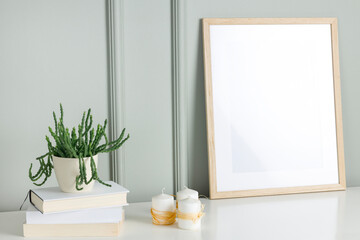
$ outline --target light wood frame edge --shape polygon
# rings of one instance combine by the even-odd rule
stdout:
[[[210,199],[214,199],[240,197],[262,196],[288,194],[312,192],[333,191],[342,190],[346,190],[346,183],[344,153],[343,141],[342,118],[341,96],[340,75],[339,55],[338,46],[338,30],[336,18],[202,18],[203,36],[204,71],[205,89],[207,137],[208,158],[209,170]],[[335,117],[336,121],[337,150],[338,160],[338,172],[339,184],[307,186],[261,189],[234,191],[218,192],[217,188],[216,167],[215,150],[214,125],[212,89],[211,62],[210,39],[210,25],[235,25],[237,24],[325,24],[330,24],[331,28],[333,68]]]
[[[206,118],[207,138],[208,160],[209,167],[208,168],[209,171],[210,199],[217,195],[216,171],[215,150],[214,125],[213,110],[212,105],[213,107],[212,80],[211,72],[210,37],[210,30],[209,21],[203,19],[203,39],[204,69],[205,89],[206,111]]]
[[[334,98],[335,112],[336,128],[337,144],[338,166],[338,171],[339,183],[345,190],[346,188],[345,162],[344,156],[343,133],[342,111],[341,96],[340,68],[339,58],[338,37],[338,27],[337,20],[335,17],[331,24],[332,53],[333,67],[333,74]]]

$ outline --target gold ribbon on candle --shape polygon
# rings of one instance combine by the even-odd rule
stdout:
[[[197,213],[184,213],[178,210],[177,211],[177,218],[179,219],[188,220],[192,220],[194,224],[195,223],[202,218],[205,214],[203,211],[204,210],[204,206],[202,203],[201,208],[201,210]]]
[[[169,211],[161,211],[151,208],[152,222],[153,224],[158,225],[170,225],[176,222],[176,211],[174,210],[173,212]]]

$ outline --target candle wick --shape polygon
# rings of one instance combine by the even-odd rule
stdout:
[[[183,187],[186,189],[188,189],[188,187],[186,186]]]
[[[165,188],[165,186],[162,190],[162,194],[164,194]]]

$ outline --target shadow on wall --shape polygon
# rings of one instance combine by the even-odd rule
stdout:
[[[198,190],[200,194],[208,196],[209,192],[208,160],[207,147],[206,115],[205,97],[204,80],[203,48],[202,27],[202,21],[199,19],[198,44],[196,62],[197,66],[194,78],[189,79],[194,79],[195,83],[194,100],[191,104],[194,104],[194,112],[189,116],[193,116],[193,120],[188,122],[194,126],[188,126],[195,131],[189,131],[189,137],[192,151],[189,151],[189,184],[191,188]]]

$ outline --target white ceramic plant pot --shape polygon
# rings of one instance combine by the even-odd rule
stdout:
[[[75,158],[64,158],[53,156],[53,162],[55,174],[60,188],[63,192],[73,193],[77,192],[91,191],[93,187],[95,181],[94,180],[87,185],[84,183],[80,186],[84,189],[80,191],[76,190],[76,178],[79,174],[79,159]],[[86,169],[86,175],[88,181],[91,177],[91,168],[90,163],[91,161],[89,156],[88,158],[84,158]],[[96,167],[98,162],[98,155],[93,156]]]

